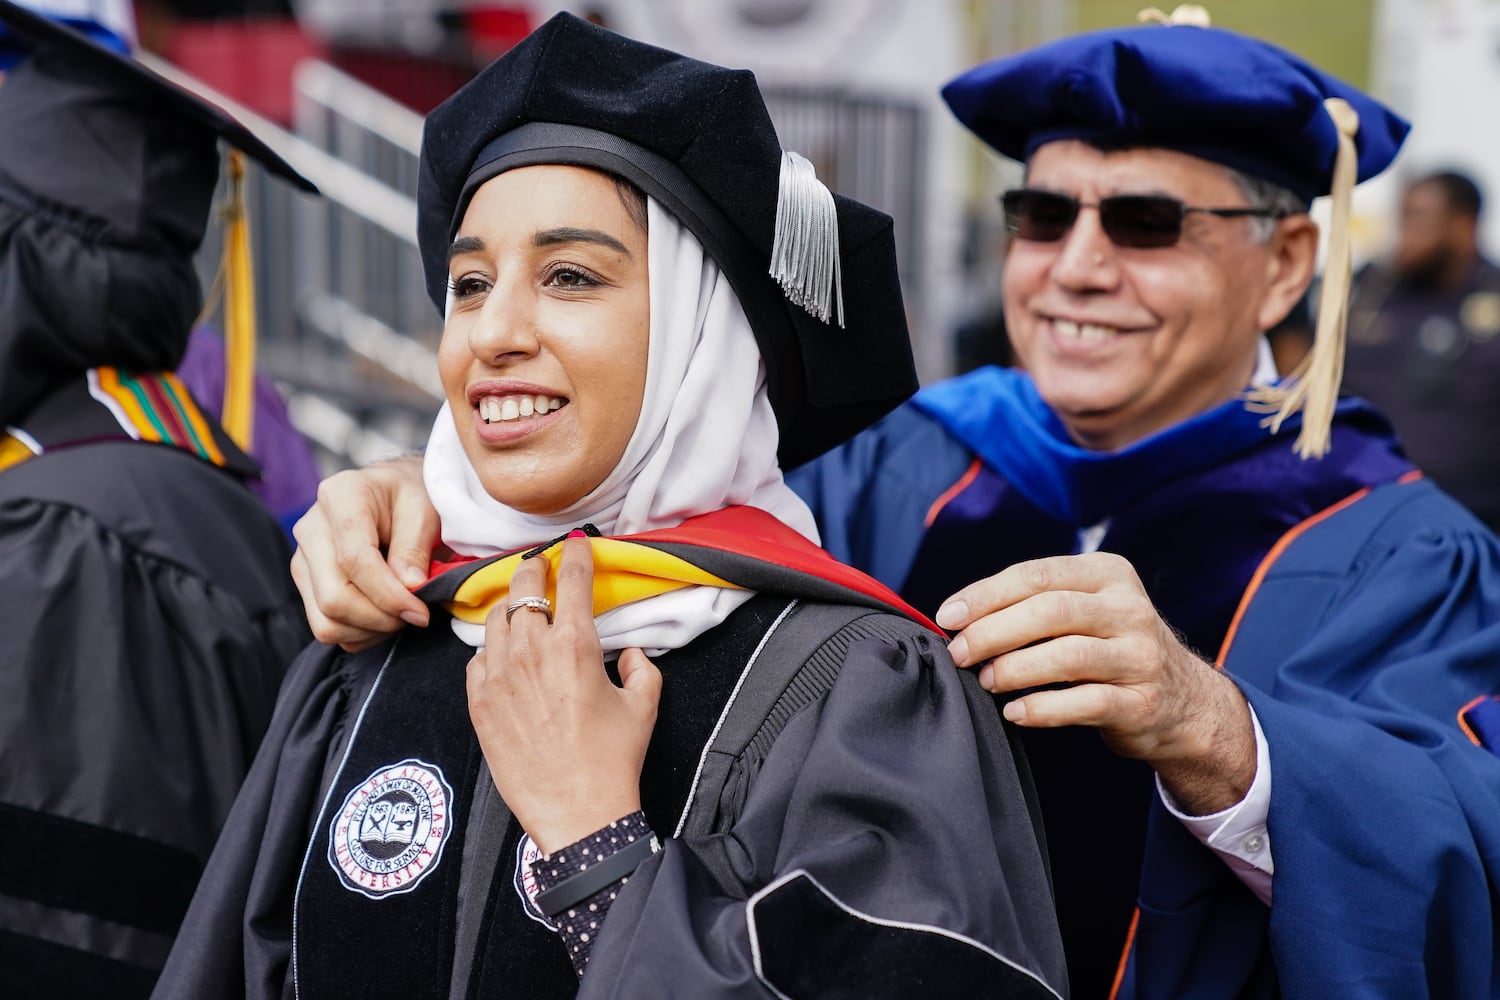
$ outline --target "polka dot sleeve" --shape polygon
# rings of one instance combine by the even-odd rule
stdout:
[[[536,862],[533,867],[539,891],[546,891],[640,839],[650,837],[653,833],[642,811],[638,811]],[[595,938],[620,888],[628,881],[628,877],[618,880],[553,918],[578,976],[582,976]]]

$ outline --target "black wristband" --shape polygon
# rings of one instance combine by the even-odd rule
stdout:
[[[596,863],[537,895],[535,901],[538,908],[550,919],[617,881],[628,876],[647,858],[661,849],[658,839],[654,833],[635,841],[601,861]]]

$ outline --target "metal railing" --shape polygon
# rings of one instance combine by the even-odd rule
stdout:
[[[415,181],[422,118],[331,67],[308,63],[297,77],[297,134],[284,130],[163,61],[143,56],[152,68],[237,116],[321,189],[322,199],[306,197],[251,163],[245,185],[253,237],[260,370],[282,387],[293,421],[318,447],[326,470],[360,464],[417,447],[424,442],[442,396],[435,363],[441,323],[423,288],[416,239]],[[220,259],[221,234],[215,222],[205,239],[199,268],[207,288]]]
[[[297,134],[369,178],[401,194],[413,208],[402,232],[389,232],[359,211],[340,204],[314,210],[310,215],[308,251],[315,270],[305,277],[308,288],[334,295],[391,328],[415,334],[435,331],[437,316],[426,295],[416,248],[415,199],[422,124],[422,117],[326,63],[310,60],[300,65],[294,77],[294,115]]]
[[[893,217],[902,290],[909,310],[915,310],[922,299],[923,226],[919,207],[925,183],[926,123],[923,110],[916,103],[852,93],[845,89],[765,85],[761,89],[783,148],[801,153],[813,163],[819,176],[833,191],[878,208]]]

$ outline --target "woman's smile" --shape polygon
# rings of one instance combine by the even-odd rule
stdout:
[[[486,380],[470,386],[468,392],[479,440],[488,445],[503,445],[553,426],[569,401],[566,396],[548,387],[508,380]]]

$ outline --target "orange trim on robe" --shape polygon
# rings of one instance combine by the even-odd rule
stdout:
[[[1239,603],[1214,664],[1215,669],[1222,669],[1244,615],[1271,567],[1290,545],[1312,527],[1368,495],[1372,488],[1366,487],[1299,522],[1280,537],[1259,564]],[[1140,914],[1138,906],[1133,915],[1108,1000],[1116,1000],[1122,984],[1137,931]],[[1422,472],[1414,470],[1396,479],[1396,484],[1406,484],[1422,478]],[[1482,699],[1477,699],[1460,711],[1460,724],[1473,740],[1478,741],[1463,722],[1462,713]]]
[[[1482,741],[1465,720],[1465,716],[1469,711],[1482,702],[1488,699],[1491,695],[1480,695],[1461,707],[1456,716],[1459,727],[1468,739],[1477,746],[1483,746]]]
[[[1372,487],[1366,487],[1300,522],[1282,536],[1263,559],[1255,572],[1240,601],[1215,661],[1214,667],[1221,670],[1242,619],[1271,566],[1290,545],[1308,529],[1356,502],[1370,493]],[[1412,470],[1395,480],[1396,484],[1403,485],[1420,480],[1424,475],[1418,470]]]
[[[929,509],[924,520],[924,527],[930,528],[945,506],[971,484],[977,476],[981,467],[981,460],[976,458],[962,476],[936,499]]]
[[[1116,1000],[1123,981],[1139,923],[1140,913],[1139,907],[1136,907],[1133,913],[1113,983],[1109,995],[1109,1000]]]

